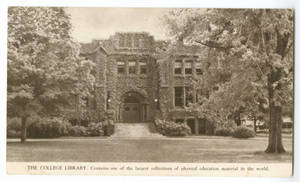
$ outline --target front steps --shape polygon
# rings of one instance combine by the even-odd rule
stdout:
[[[115,123],[114,134],[110,137],[163,137],[161,134],[157,133],[155,127],[153,123]]]

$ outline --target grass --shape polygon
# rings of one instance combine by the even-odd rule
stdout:
[[[29,141],[23,144],[18,142],[7,142],[7,161],[10,162],[95,162],[198,162],[231,162],[235,163],[262,162],[292,162],[292,139],[284,139],[283,143],[287,152],[283,154],[267,154],[263,152],[267,146],[267,138],[243,139],[236,139],[227,137],[219,138],[152,138],[145,139],[129,138],[95,138],[80,138],[44,140]]]

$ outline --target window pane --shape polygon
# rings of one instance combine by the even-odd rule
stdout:
[[[182,74],[182,69],[180,68],[175,68],[174,72],[176,73],[174,74]]]
[[[187,75],[191,75],[192,73],[192,68],[185,68],[185,74]]]
[[[117,61],[118,69],[118,73],[121,74],[125,73],[125,62],[123,61]]]
[[[174,73],[177,74],[182,74],[182,60],[176,60],[174,66]]]
[[[137,48],[139,47],[139,39],[136,35],[134,38],[134,47]]]
[[[175,106],[183,106],[184,102],[183,104],[183,87],[175,87],[175,99],[174,97],[175,101]]]
[[[118,73],[121,74],[125,73],[125,71],[124,67],[118,67]]]
[[[175,122],[178,123],[184,123],[184,119],[176,119]]]
[[[126,47],[132,47],[132,37],[129,35],[127,35],[126,38]]]
[[[117,64],[120,65],[125,65],[125,62],[123,61],[118,61]]]
[[[141,66],[140,71],[141,74],[146,74],[147,73],[147,69],[146,66]]]
[[[119,47],[125,47],[125,40],[123,36],[120,36],[119,39]]]
[[[202,75],[203,73],[201,69],[196,69],[196,74],[198,75]]]
[[[192,61],[190,60],[188,61],[186,61],[185,64],[185,68],[192,68]]]
[[[147,72],[147,66],[146,62],[142,61],[138,64],[140,64],[140,74],[146,74]]]
[[[185,74],[192,74],[192,62],[193,61],[189,60],[185,62]]]
[[[131,74],[135,74],[136,72],[136,62],[134,61],[129,61],[128,65],[129,63],[129,73]]]
[[[200,62],[196,62],[195,64],[196,72],[197,75],[202,75],[203,73],[201,67],[201,63]]]

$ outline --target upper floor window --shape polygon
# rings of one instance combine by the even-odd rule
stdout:
[[[136,61],[130,61],[128,62],[129,70],[129,74],[136,74]]]
[[[193,61],[192,60],[188,60],[186,61],[185,62],[185,74],[187,75],[191,75],[192,73],[192,65]]]
[[[126,47],[127,47],[131,48],[132,46],[132,36],[128,35],[124,37],[126,37]]]
[[[134,38],[133,44],[134,42],[134,47],[137,48],[141,47],[140,46],[140,41],[138,37],[136,35]]]
[[[195,70],[197,75],[202,75],[203,73],[201,67],[201,63],[200,62],[196,62],[195,65]]]
[[[147,74],[147,66],[146,62],[140,62],[140,74]]]
[[[177,74],[182,74],[182,60],[176,60],[175,62],[174,69],[174,73]]]
[[[123,61],[118,61],[117,64],[117,68],[118,74],[124,74],[125,72],[125,62]]]
[[[125,39],[122,35],[120,38],[119,36],[119,47],[125,47]]]

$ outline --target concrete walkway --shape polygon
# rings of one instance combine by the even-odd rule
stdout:
[[[111,137],[133,137],[139,137],[137,138],[144,137],[152,137],[150,138],[157,137],[163,137],[162,135],[156,132],[155,128],[153,123],[118,123],[116,124],[115,125],[115,129],[114,133]]]

